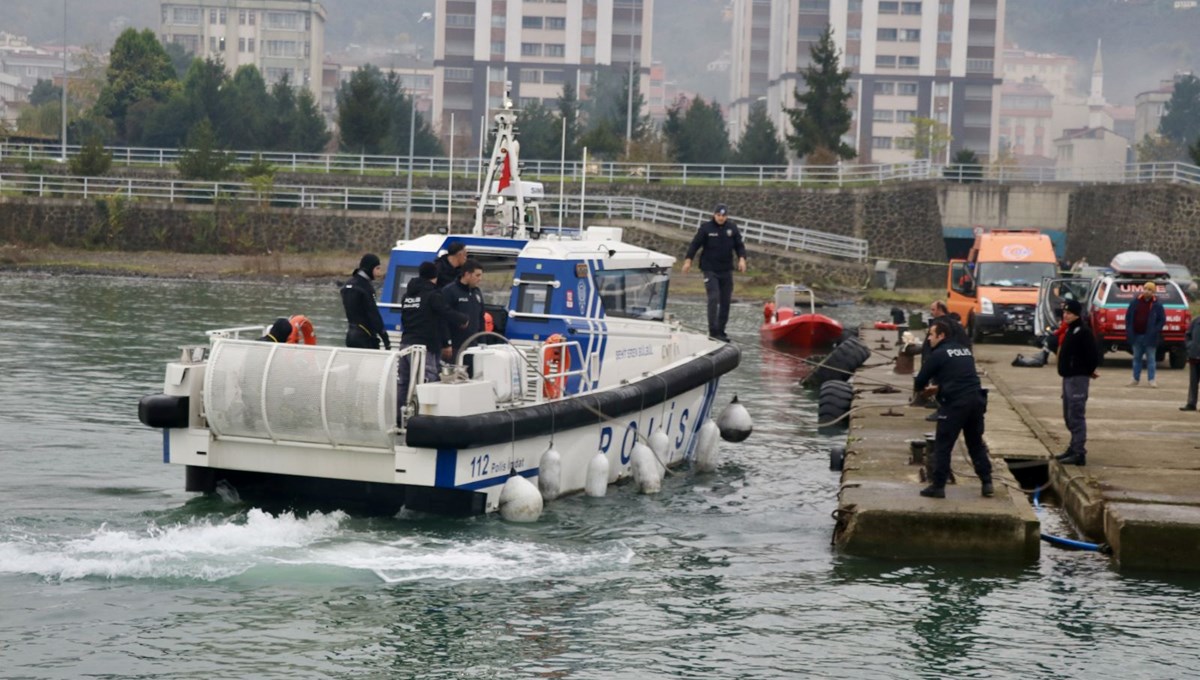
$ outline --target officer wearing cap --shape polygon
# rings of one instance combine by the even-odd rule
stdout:
[[[1065,424],[1071,435],[1069,449],[1055,457],[1061,462],[1078,465],[1086,465],[1086,407],[1091,379],[1099,377],[1096,372],[1099,362],[1099,353],[1094,337],[1089,327],[1081,321],[1082,304],[1073,298],[1064,301],[1062,319],[1066,327],[1058,351],[1057,371],[1062,378],[1062,393],[1063,413]]]
[[[700,266],[703,276],[707,298],[708,333],[711,337],[726,342],[730,341],[725,332],[729,316],[733,287],[733,254],[737,255],[737,270],[744,273],[746,269],[745,249],[742,235],[734,222],[727,217],[728,209],[724,203],[718,203],[714,209],[713,218],[700,226],[687,251],[682,267],[683,274],[689,272],[695,255],[701,251]]]
[[[401,339],[400,350],[415,345],[424,345],[426,349],[424,368],[424,382],[437,382],[441,360],[449,360],[452,356],[451,338],[447,334],[448,329],[461,329],[468,325],[468,317],[448,305],[442,292],[436,285],[438,272],[435,262],[429,261],[419,265],[418,275],[409,281],[400,303],[403,332]],[[402,407],[408,395],[410,357],[402,356],[400,363],[398,389],[398,397]]]
[[[914,380],[914,389],[927,397],[935,394],[939,404],[934,452],[934,465],[929,485],[920,491],[920,495],[935,498],[943,498],[951,467],[951,453],[958,436],[962,434],[977,476],[980,480],[982,496],[989,497],[993,495],[992,470],[987,448],[983,441],[986,396],[982,389],[971,348],[958,343],[953,337],[953,330],[947,318],[937,318],[929,329],[929,337],[933,350]]]
[[[348,324],[348,328],[345,341],[347,347],[373,349],[379,349],[381,341],[385,349],[391,350],[391,344],[376,303],[375,292],[372,282],[379,274],[380,260],[375,254],[369,253],[362,256],[359,265],[350,278],[341,288],[341,296]]]

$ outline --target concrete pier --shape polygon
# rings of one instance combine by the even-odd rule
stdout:
[[[936,425],[923,419],[933,410],[907,406],[913,376],[895,374],[887,358],[894,355],[895,331],[864,330],[863,341],[877,351],[855,375],[856,394],[851,415],[834,540],[846,554],[916,560],[966,559],[1001,562],[1027,561],[1038,557],[1040,527],[1025,490],[1020,489],[1008,468],[1048,461],[1049,485],[1084,539],[1111,545],[1115,564],[1123,570],[1200,570],[1200,436],[1200,413],[1178,411],[1186,396],[1186,371],[1159,368],[1156,388],[1127,386],[1132,374],[1129,355],[1109,355],[1092,387],[1088,407],[1088,465],[1062,465],[1052,460],[1053,454],[1066,450],[1069,439],[1061,416],[1060,381],[1053,362],[1038,369],[1011,366],[1015,354],[1036,351],[1029,346],[984,343],[975,349],[982,382],[990,392],[985,435],[995,471],[996,497],[983,499],[961,440],[956,447],[952,466],[958,482],[947,487],[947,499],[920,498],[921,466],[912,464],[909,440],[922,440]],[[899,393],[876,393],[882,382],[896,386]]]

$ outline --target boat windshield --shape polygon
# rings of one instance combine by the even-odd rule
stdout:
[[[979,264],[976,272],[977,286],[1012,287],[1038,287],[1043,278],[1053,277],[1057,274],[1055,263],[1038,262],[1006,263],[1002,262],[985,262]]]
[[[595,272],[596,281],[607,316],[654,320],[664,320],[669,278],[665,271],[657,268],[650,269],[610,270]]]

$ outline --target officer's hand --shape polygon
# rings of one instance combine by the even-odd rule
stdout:
[[[681,273],[685,274],[689,272],[691,267],[691,260],[687,260],[685,259],[682,265],[681,269]]]
[[[1101,376],[1100,375],[1099,373],[1094,371],[1091,375],[1091,378],[1093,379],[1097,379]]]
[[[453,359],[453,347],[446,347],[441,350],[441,356],[442,360],[448,362]]]
[[[938,385],[929,385],[921,391],[922,396],[926,398],[931,398],[936,395],[938,389]]]
[[[746,272],[746,261],[744,257],[740,257],[738,261],[738,271],[742,273]]]

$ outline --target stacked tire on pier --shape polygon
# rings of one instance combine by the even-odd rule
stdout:
[[[848,380],[858,368],[864,364],[871,354],[871,350],[859,340],[856,334],[849,331],[830,354],[818,360],[818,366],[803,381],[809,386],[817,387],[819,391],[818,405],[819,409],[818,424],[823,427],[846,424],[846,415],[849,411],[853,397],[853,387]]]

